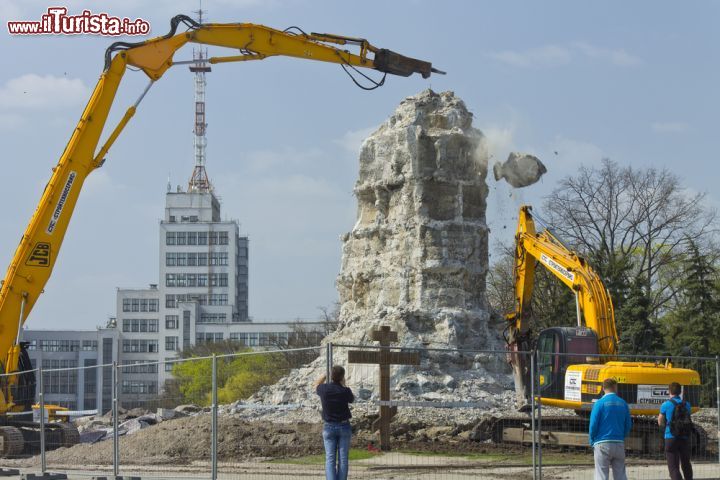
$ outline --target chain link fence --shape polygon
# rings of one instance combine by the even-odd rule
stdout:
[[[325,478],[325,458],[319,400],[314,390],[320,374],[336,364],[346,367],[346,381],[356,397],[351,407],[353,431],[349,454],[351,478],[438,479],[492,478],[577,479],[593,477],[593,453],[589,445],[590,408],[600,398],[603,379],[614,378],[620,383],[619,395],[629,403],[633,412],[633,426],[625,444],[628,478],[648,480],[668,477],[664,453],[664,431],[658,424],[657,407],[668,398],[668,371],[684,384],[684,395],[691,404],[695,429],[690,444],[695,478],[720,478],[718,395],[718,362],[717,358],[620,356],[515,353],[527,366],[528,398],[517,397],[506,351],[329,344],[321,347],[248,351],[197,358],[65,368],[41,368],[0,377],[0,390],[12,393],[18,404],[0,427],[3,455],[0,466],[27,472],[64,472],[71,476],[238,479]],[[68,384],[96,384],[96,409],[67,411],[54,405],[58,392],[76,392]],[[35,398],[22,398],[34,386]]]

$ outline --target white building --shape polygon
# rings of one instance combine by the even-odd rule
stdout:
[[[24,331],[24,340],[28,341],[31,360],[36,367],[69,369],[64,371],[45,373],[46,401],[76,409],[99,409],[105,413],[111,408],[112,390],[112,367],[90,368],[96,365],[110,365],[114,362],[121,366],[118,384],[121,402],[126,409],[154,402],[171,376],[172,364],[148,365],[148,363],[176,359],[182,349],[202,342],[232,340],[251,347],[277,345],[287,341],[294,322],[252,322],[248,314],[248,237],[240,235],[238,221],[222,220],[220,203],[205,171],[205,74],[211,70],[207,63],[197,63],[190,68],[195,74],[195,166],[186,191],[179,186],[173,192],[168,184],[164,217],[159,223],[159,257],[158,282],[141,289],[117,289],[116,318],[105,327],[90,331]],[[325,324],[310,322],[307,329],[321,331]],[[196,51],[195,55],[202,59],[203,52]],[[90,367],[85,370],[74,370],[81,367]]]

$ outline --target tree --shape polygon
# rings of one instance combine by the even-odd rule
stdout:
[[[546,199],[543,209],[554,232],[587,258],[607,285],[617,306],[621,306],[629,282],[625,280],[627,276],[637,279],[649,300],[648,311],[652,319],[658,319],[678,292],[678,284],[661,275],[664,269],[675,268],[685,252],[686,238],[701,244],[706,241],[714,226],[715,213],[704,206],[705,193],[692,194],[683,187],[678,177],[665,169],[624,167],[605,158],[599,168],[580,167],[577,175],[564,178],[559,185]]]
[[[690,243],[712,264],[719,251],[711,243],[715,225],[715,212],[704,205],[704,194],[690,194],[682,185],[678,177],[664,169],[623,167],[605,158],[600,167],[580,167],[576,174],[565,177],[546,199],[542,209],[533,213],[539,227],[547,227],[571,249],[584,257],[602,279],[612,298],[616,313],[621,353],[659,353],[663,349],[663,324],[673,311],[689,302],[681,301],[689,284],[682,274]],[[535,327],[539,329],[555,325],[570,325],[576,314],[572,293],[543,268],[537,268],[532,307]],[[514,309],[512,264],[513,248],[505,248],[499,260],[491,267],[488,277],[488,301],[503,314]]]
[[[616,313],[616,320],[619,339],[619,349],[622,354],[629,354],[656,355],[661,353],[664,347],[663,336],[658,327],[650,318],[650,300],[647,295],[640,280],[632,281],[622,306]]]
[[[246,398],[257,392],[263,386],[273,384],[287,372],[289,368],[281,354],[266,352],[254,352],[249,348],[237,348],[237,344],[234,352],[242,355],[218,358],[216,374],[219,402],[227,403]],[[200,357],[188,357],[184,354],[185,361],[174,364],[172,371],[174,378],[174,388],[168,390],[164,398],[164,405],[173,400],[177,403],[191,403],[205,406],[210,405],[212,392],[212,359]],[[211,353],[222,351],[224,342],[204,344]]]
[[[698,356],[715,356],[720,350],[720,292],[718,288],[718,273],[712,257],[702,253],[696,242],[688,239],[688,255],[683,263],[682,279],[677,307],[668,317],[668,333],[667,340],[674,354],[690,354]]]

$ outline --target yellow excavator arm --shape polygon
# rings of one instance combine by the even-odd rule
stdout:
[[[609,355],[617,354],[618,339],[615,322],[613,306],[609,293],[600,278],[584,259],[568,249],[546,229],[537,233],[530,206],[522,206],[520,211],[515,242],[514,277],[515,291],[515,310],[507,315],[508,325],[508,336],[516,342],[523,340],[531,329],[531,301],[533,290],[536,264],[540,263],[575,293],[578,313],[578,326],[589,328],[597,334],[600,354]]]
[[[174,53],[188,42],[237,49],[238,55],[209,58],[209,63],[261,60],[273,56],[286,56],[338,64],[344,67],[374,69],[387,74],[406,76],[418,73],[427,79],[432,73],[444,73],[432,68],[430,63],[403,56],[389,50],[374,47],[367,40],[328,34],[308,34],[277,30],[263,26],[245,23],[223,24],[199,24],[187,16],[179,15],[172,19],[170,32],[164,36],[137,43],[116,42],[106,51],[105,68],[77,125],[45,188],[40,201],[22,237],[0,288],[0,354],[7,354],[6,358],[0,357],[3,372],[17,371],[20,352],[19,339],[21,329],[50,276],[84,181],[91,172],[103,164],[106,153],[134,114],[138,105],[152,84],[174,65],[194,62],[174,62]],[[128,66],[140,68],[150,79],[150,83],[136,103],[130,107],[99,150],[98,145],[117,91]],[[6,398],[0,402],[0,413],[7,410],[11,401],[3,391]],[[333,45],[354,45],[360,51],[353,53]],[[180,24],[187,25],[188,31],[176,33]]]

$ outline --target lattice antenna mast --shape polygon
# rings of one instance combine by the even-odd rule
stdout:
[[[194,148],[195,164],[193,172],[188,185],[188,191],[203,192],[212,191],[213,187],[209,180],[205,167],[206,161],[206,147],[207,143],[206,134],[205,98],[206,80],[205,75],[211,71],[211,67],[207,62],[208,55],[207,48],[197,47],[193,49],[193,64],[188,68],[195,74],[195,113],[194,136]],[[198,15],[198,21],[202,24],[204,11],[200,5],[200,9],[196,12]]]

